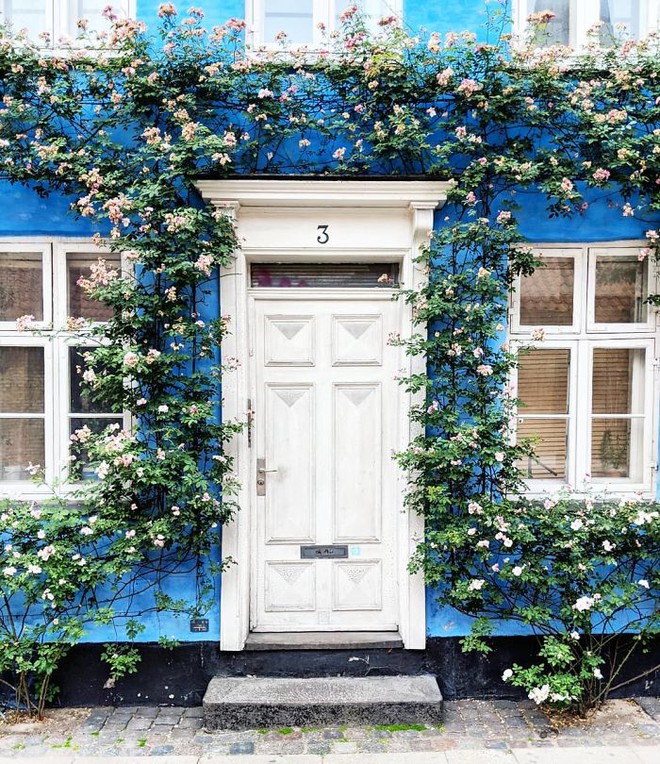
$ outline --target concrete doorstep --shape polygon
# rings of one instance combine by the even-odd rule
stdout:
[[[435,676],[414,676],[301,678],[217,677],[211,680],[203,701],[206,730],[236,730],[259,727],[329,725],[412,723],[422,721],[437,723],[442,721],[442,699]]]

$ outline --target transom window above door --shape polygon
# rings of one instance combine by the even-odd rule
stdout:
[[[246,17],[252,32],[254,45],[273,45],[281,41],[286,44],[296,46],[302,45],[317,48],[323,46],[324,34],[338,29],[341,25],[340,16],[345,9],[355,4],[366,18],[371,28],[377,29],[379,18],[392,15],[400,16],[402,9],[402,0],[356,0],[352,3],[345,0],[246,0]]]
[[[517,31],[520,36],[524,36],[529,17],[548,12],[553,15],[547,23],[545,38],[536,41],[541,45],[560,45],[580,47],[589,42],[588,31],[598,25],[599,30],[596,38],[602,45],[608,45],[623,32],[633,38],[639,39],[658,27],[658,18],[660,3],[656,0],[518,0],[514,7]]]
[[[267,263],[252,263],[250,271],[250,283],[252,288],[326,288],[345,289],[394,287],[398,285],[399,277],[399,263],[393,263]]]
[[[25,30],[30,41],[38,42],[44,47],[57,47],[60,38],[75,39],[81,32],[78,22],[82,19],[88,20],[88,31],[105,32],[110,30],[111,22],[104,14],[104,10],[111,6],[114,13],[121,17],[127,17],[135,13],[135,0],[50,0],[0,0],[0,22],[10,22],[15,33],[21,30]]]
[[[656,465],[655,442],[658,425],[654,384],[654,374],[657,343],[654,308],[645,301],[650,293],[656,291],[656,273],[640,247],[609,246],[545,247],[539,252],[541,265],[531,276],[519,279],[511,300],[511,337],[519,352],[516,374],[517,436],[532,439],[534,455],[519,465],[525,474],[530,492],[545,491],[564,482],[580,489],[585,484],[605,484],[617,491],[642,491],[651,493]]]

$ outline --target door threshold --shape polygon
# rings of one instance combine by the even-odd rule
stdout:
[[[370,632],[356,631],[345,631],[343,632],[251,632],[248,636],[245,646],[245,650],[259,651],[274,650],[354,649],[375,648],[381,648],[390,649],[403,647],[403,641],[398,631],[374,631]]]

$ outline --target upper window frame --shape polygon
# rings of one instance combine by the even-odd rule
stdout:
[[[82,32],[77,27],[77,23],[81,18],[75,10],[78,0],[41,0],[45,6],[46,17],[49,21],[50,26],[42,31],[50,34],[50,40],[47,45],[42,37],[35,39],[28,37],[29,41],[45,51],[60,51],[69,47],[77,48],[84,47],[76,37]],[[137,0],[108,0],[107,5],[111,5],[115,13],[121,18],[135,18]],[[11,20],[5,19],[6,5],[11,4],[12,0],[0,0],[0,22],[11,24]],[[12,25],[14,35],[22,28]],[[93,32],[95,28],[90,24],[88,31]]]
[[[519,338],[531,335],[535,329],[544,328],[547,334],[558,335],[587,335],[595,337],[600,334],[647,334],[656,332],[657,313],[650,304],[648,308],[646,321],[635,323],[622,323],[612,324],[595,322],[594,317],[595,295],[595,274],[596,258],[601,255],[631,257],[637,257],[641,249],[648,245],[643,239],[623,242],[593,242],[582,245],[550,244],[532,244],[534,251],[542,261],[543,256],[574,258],[574,270],[573,321],[572,325],[558,326],[531,324],[520,324],[520,304],[522,276],[517,275],[509,299],[509,331],[512,336]],[[660,289],[660,269],[651,262],[650,258],[645,258],[647,272],[647,290],[649,294],[658,293]],[[581,298],[585,294],[587,298],[586,305]]]
[[[261,23],[264,16],[266,0],[245,0],[245,17],[247,26],[246,41],[254,49],[278,50],[283,49],[305,49],[313,52],[321,49],[326,46],[323,34],[328,34],[336,29],[335,18],[344,10],[352,4],[347,0],[313,0],[313,39],[311,43],[303,43],[288,39],[281,42],[265,42],[264,37],[264,30]],[[393,15],[402,18],[403,10],[403,0],[366,0],[366,2],[379,2],[380,9],[373,21],[376,22],[381,18],[387,15]],[[321,23],[325,25],[324,33],[319,27]]]
[[[595,40],[588,33],[600,20],[600,0],[569,0],[570,4],[569,14],[569,46],[576,49],[583,48]],[[660,0],[640,0],[640,37],[644,37],[653,30],[658,28],[660,21]],[[514,35],[523,43],[526,38],[528,27],[527,19],[531,13],[527,10],[528,0],[512,0],[513,6],[512,10]]]

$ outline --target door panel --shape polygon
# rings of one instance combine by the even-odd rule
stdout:
[[[383,291],[373,295],[366,291],[347,299],[346,292],[310,297],[280,289],[276,296],[253,290],[254,344],[252,351],[255,392],[254,461],[266,471],[255,475],[255,503],[252,629],[264,631],[368,630],[396,630],[397,603],[395,528],[397,509],[396,471],[391,455],[396,443],[397,351],[385,345],[384,337],[396,330],[399,306]],[[303,545],[315,545],[317,559],[301,559]],[[347,556],[326,558],[322,548],[342,546],[333,550]]]
[[[382,503],[382,486],[381,475],[382,461],[381,384],[358,384],[334,385],[334,413],[333,468],[334,506],[334,542],[380,541],[380,518]]]
[[[266,442],[266,469],[277,469],[276,473],[260,473],[259,478],[266,481],[265,506],[266,544],[287,541],[311,543],[315,536],[315,466],[314,385],[265,385],[265,403],[266,425],[269,436]],[[298,458],[283,460],[280,456],[295,450]]]

